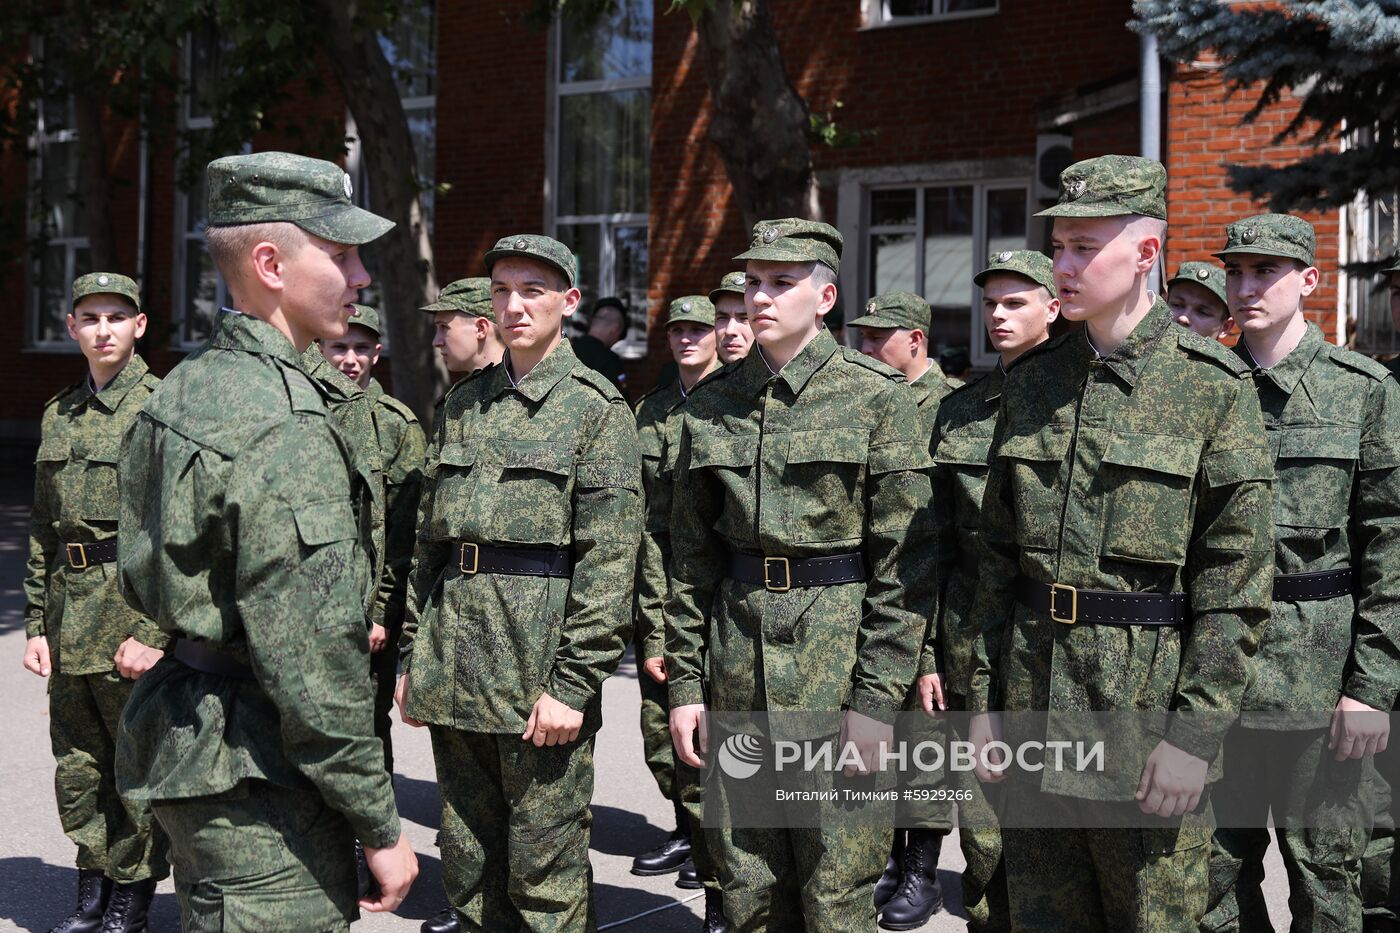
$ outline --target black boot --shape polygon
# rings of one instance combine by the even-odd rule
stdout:
[[[447,906],[437,914],[422,923],[419,933],[461,933],[461,922],[458,914],[453,907]]]
[[[722,898],[720,890],[714,887],[706,887],[705,892],[705,914],[701,933],[728,933],[730,928],[723,912],[722,905]]]
[[[941,888],[937,876],[938,857],[944,834],[922,829],[909,829],[901,866],[902,872],[899,889],[884,907],[879,923],[883,929],[899,931],[912,930],[925,924],[942,906]]]
[[[147,929],[147,918],[157,883],[153,878],[140,881],[115,884],[103,917],[101,933],[144,933]]]
[[[633,874],[641,876],[663,875],[678,871],[691,855],[691,841],[688,816],[679,803],[673,803],[677,829],[658,847],[634,858],[631,870]]]
[[[874,888],[874,905],[877,912],[886,905],[898,889],[901,876],[901,867],[906,838],[906,830],[896,829],[890,854],[884,871]]]
[[[686,889],[699,889],[703,887],[693,860],[688,858],[680,865],[676,882],[676,887]]]
[[[53,928],[49,933],[97,933],[101,930],[103,915],[111,894],[113,882],[100,871],[80,868],[78,872],[78,893],[75,911]]]

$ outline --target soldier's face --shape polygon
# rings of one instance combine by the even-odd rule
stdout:
[[[1230,331],[1230,318],[1225,307],[1217,296],[1207,288],[1190,281],[1179,281],[1170,286],[1167,302],[1177,323],[1205,337],[1217,339]]]
[[[674,359],[678,366],[697,369],[708,368],[716,360],[716,343],[715,328],[692,322],[681,322],[667,327],[666,333],[669,346]]]
[[[834,305],[837,291],[835,284],[820,280],[815,273],[815,263],[750,260],[747,265],[745,301],[750,323],[756,342],[765,347],[780,347],[787,343],[809,337],[819,329],[821,320]]]
[[[908,375],[915,366],[926,361],[921,351],[924,346],[925,336],[923,331],[915,329],[863,327],[855,328],[859,336],[858,349],[864,354]]]
[[[746,357],[754,341],[754,336],[749,321],[749,316],[742,296],[727,293],[720,296],[716,304],[716,322],[715,329],[718,356],[723,363],[727,364]]]
[[[1061,314],[1073,321],[1086,321],[1129,311],[1140,292],[1142,277],[1148,273],[1160,252],[1161,238],[1144,225],[1129,217],[1082,218],[1055,217],[1052,235],[1053,266]]]
[[[1389,286],[1390,308],[1392,317],[1392,321],[1397,330],[1400,330],[1400,273],[1391,273],[1389,279]]]
[[[441,357],[447,370],[453,373],[468,373],[479,367],[475,362],[481,351],[482,342],[478,337],[481,322],[490,327],[489,320],[461,312],[446,310],[434,312],[434,338],[432,344]]]
[[[1011,359],[1042,342],[1048,338],[1049,328],[1058,315],[1060,305],[1058,299],[1051,297],[1047,289],[1019,275],[994,274],[986,277],[983,288],[983,322],[990,341],[999,354]]]
[[[363,388],[367,387],[371,378],[372,368],[378,361],[382,347],[373,333],[360,325],[350,324],[344,337],[321,342],[321,350],[327,360],[348,378]]]
[[[1231,316],[1245,334],[1270,332],[1287,325],[1294,316],[1300,313],[1303,300],[1314,291],[1318,283],[1318,270],[1288,258],[1258,254],[1241,253],[1225,256],[1227,302]]]
[[[81,351],[91,365],[111,367],[124,364],[134,352],[135,343],[145,332],[147,321],[145,315],[136,311],[130,302],[118,296],[105,294],[92,294],[80,300],[66,320],[69,335],[77,342]]]
[[[580,291],[576,288],[568,288],[559,271],[544,263],[518,257],[507,257],[497,261],[491,269],[492,302],[503,342],[512,353],[547,352],[560,341],[563,318],[572,315],[578,306]]]
[[[358,246],[334,243],[306,233],[306,243],[292,254],[281,256],[281,308],[295,336],[308,343],[312,340],[332,340],[344,337],[360,290],[368,286],[371,280],[359,256]]]

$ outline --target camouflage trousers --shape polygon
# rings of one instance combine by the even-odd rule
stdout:
[[[393,705],[393,697],[398,671],[398,631],[389,633],[384,649],[371,655],[370,665],[371,677],[374,687],[374,728],[376,736],[381,739],[384,749],[385,772],[392,775],[394,770],[391,730],[392,721],[390,715]]]
[[[669,727],[668,685],[655,682],[641,666],[643,659],[638,654],[638,680],[641,697],[640,724],[646,763],[663,797],[670,801],[676,801],[677,787],[676,762]]]
[[[1392,809],[1394,788],[1400,785],[1400,737],[1393,736],[1386,750],[1376,756],[1368,787],[1368,799],[1373,819],[1372,830],[1363,855],[1361,867],[1361,890],[1364,918],[1400,920],[1400,867],[1396,863],[1397,855],[1395,814]]]
[[[1272,807],[1276,824],[1296,823],[1274,829],[1289,884],[1289,906],[1294,930],[1359,930],[1362,920],[1360,885],[1361,861],[1368,835],[1369,807],[1364,791],[1371,768],[1364,759],[1337,763],[1327,749],[1328,730],[1293,732],[1253,730],[1236,726],[1227,741],[1224,776],[1211,791],[1223,825],[1216,830],[1210,860],[1210,907],[1200,929],[1210,931],[1272,930],[1262,889],[1263,862],[1270,840],[1266,821]]]
[[[320,933],[345,931],[358,915],[353,830],[341,814],[329,808],[316,792],[286,788],[258,780],[247,780],[226,794],[156,803],[153,811],[171,839],[171,853],[184,933]]]
[[[102,871],[108,878],[124,883],[169,876],[164,835],[153,821],[148,804],[120,797],[115,778],[115,744],[121,713],[134,682],[113,672],[83,675],[54,674],[49,681],[50,737],[56,763],[55,790],[63,832],[78,846],[77,867]]]
[[[1002,838],[1011,927],[1017,931],[1084,931],[1088,933],[1196,933],[1207,902],[1210,815],[1189,814],[1178,822],[1164,820],[1154,828],[1086,828],[1098,821],[1089,813],[1098,808],[1124,808],[1126,822],[1137,810],[1136,803],[1100,802],[1041,794],[1016,797],[1037,810],[1038,819],[1055,823],[1053,828],[1002,828]],[[1015,814],[1008,822],[1024,824],[1029,812]]]
[[[443,806],[439,838],[447,900],[461,915],[464,930],[569,933],[596,929],[591,892],[592,875],[588,852],[594,777],[592,736],[561,746],[538,748],[515,735],[482,733],[430,726],[438,783]]]

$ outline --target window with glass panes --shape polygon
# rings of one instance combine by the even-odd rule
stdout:
[[[1389,276],[1351,276],[1349,281],[1350,303],[1355,312],[1354,348],[1361,352],[1375,354],[1391,354],[1400,352],[1400,337],[1390,311]],[[1393,193],[1388,196],[1368,198],[1359,208],[1351,208],[1349,230],[1351,241],[1349,253],[1359,260],[1382,259],[1394,256],[1400,247],[1400,197]]]
[[[944,19],[958,18],[995,13],[998,8],[998,0],[866,0],[866,20],[873,25],[888,25]]]
[[[972,276],[986,264],[988,256],[1005,250],[1026,248],[1030,193],[1024,180],[876,188],[868,192],[865,279],[869,296],[892,291],[907,291],[922,295],[932,307],[930,349],[969,346],[975,367],[991,367],[996,355],[987,340],[981,320],[980,291],[972,282]]]
[[[74,278],[93,270],[79,194],[79,142],[72,115],[71,97],[62,91],[39,102],[35,135],[31,138],[30,183],[31,240],[37,247],[32,269],[26,344],[33,348],[76,351],[76,345],[67,337],[65,319],[69,309],[70,286]]]
[[[648,241],[648,205],[653,3],[648,0],[621,0],[587,26],[561,16],[555,31],[555,85],[551,199],[555,236],[573,250],[579,261],[579,283],[584,308],[601,296],[619,296],[629,308],[629,332],[617,351],[633,357],[646,352]],[[581,330],[583,321],[579,316],[573,327]]]

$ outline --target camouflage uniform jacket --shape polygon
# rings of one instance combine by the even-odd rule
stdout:
[[[931,362],[927,371],[909,384],[916,400],[920,431],[925,438],[931,438],[940,401],[956,388],[949,381],[936,362]]]
[[[1132,710],[1239,711],[1247,668],[1269,614],[1272,575],[1271,470],[1258,400],[1237,357],[1219,344],[1174,325],[1161,299],[1113,353],[1099,358],[1084,328],[1028,352],[1005,378],[981,516],[981,534],[986,553],[972,610],[978,637],[968,705],[986,710],[998,695],[1005,710],[1098,711]],[[1096,590],[1188,594],[1188,623],[1182,626],[1064,625],[1029,610],[1013,595],[1016,576]],[[1208,761],[1214,758],[1225,727],[1213,717],[1174,717],[1166,738],[1179,748]]]
[[[117,592],[117,564],[94,563],[84,570],[69,570],[65,545],[113,540],[117,533],[118,461],[122,436],[160,381],[139,356],[135,356],[100,392],[92,393],[87,379],[60,392],[45,404],[36,466],[27,574],[24,584],[26,637],[46,635],[55,671],[76,675],[113,671],[115,652],[128,636],[152,647],[165,648],[168,639],[152,621],[131,610]]]
[[[255,677],[249,680],[205,674],[167,657],[137,681],[123,715],[117,760],[118,788],[132,798],[161,801],[220,794],[253,777],[288,787],[313,789],[348,821],[365,846],[384,847],[399,838],[399,823],[380,742],[374,733],[366,615],[375,586],[363,543],[372,481],[331,419],[320,387],[306,376],[290,340],[261,319],[224,311],[208,343],[181,363],[156,391],[125,438],[120,467],[120,585],[129,604],[148,615],[168,634],[195,641],[252,666]]]
[[[371,402],[374,428],[383,464],[385,488],[385,559],[377,596],[370,616],[371,621],[382,625],[392,633],[401,628],[404,616],[408,574],[411,566],[419,495],[426,452],[426,441],[413,411],[405,404],[385,393],[379,382],[372,378],[365,392]]]
[[[1312,717],[1244,716],[1245,723],[1326,727],[1340,693],[1379,709],[1390,710],[1397,695],[1400,663],[1400,471],[1400,387],[1381,364],[1330,344],[1311,322],[1298,346],[1271,369],[1253,369],[1274,467],[1275,572],[1285,574],[1354,568],[1354,594],[1313,601],[1276,601],[1255,661],[1259,673],[1244,696],[1245,711],[1312,713]],[[1242,340],[1234,349],[1247,366],[1255,366]]]
[[[663,656],[665,644],[664,621],[664,603],[668,589],[666,570],[670,556],[669,528],[671,501],[670,483],[662,475],[668,443],[668,432],[679,426],[679,419],[672,417],[687,397],[678,379],[647,393],[639,403],[635,411],[642,468],[642,480],[646,498],[645,522],[639,557],[634,612],[639,663],[647,658]]]
[[[447,395],[438,435],[432,440],[422,491],[406,621],[400,643],[403,668],[411,674],[407,715],[425,722],[487,733],[522,733],[532,707],[542,692],[586,714],[586,728],[598,726],[600,687],[619,662],[628,636],[642,514],[640,460],[633,416],[616,388],[579,361],[565,340],[513,387],[506,364],[489,366],[459,381]],[[572,557],[571,578],[462,573],[457,542],[515,548],[566,549]]]
[[[926,639],[918,675],[942,673],[946,680],[945,688],[960,705],[966,699],[972,666],[972,647],[976,634],[971,625],[972,602],[984,556],[979,530],[982,497],[987,475],[991,444],[1005,373],[999,364],[992,372],[952,391],[939,405],[932,440],[934,466],[931,474],[933,513],[938,539],[938,586],[941,612],[935,639]]]
[[[672,707],[703,702],[701,648],[708,656],[708,703],[716,710],[838,710],[846,706],[889,720],[901,709],[912,680],[922,635],[933,610],[933,585],[934,544],[929,517],[928,447],[919,431],[914,397],[899,373],[852,350],[841,348],[824,329],[775,376],[759,351],[713,375],[686,403],[676,464],[671,529],[673,556],[670,594],[666,605],[667,659]],[[727,578],[730,552],[797,558],[859,552],[866,558],[867,582],[769,592],[765,587]]]

